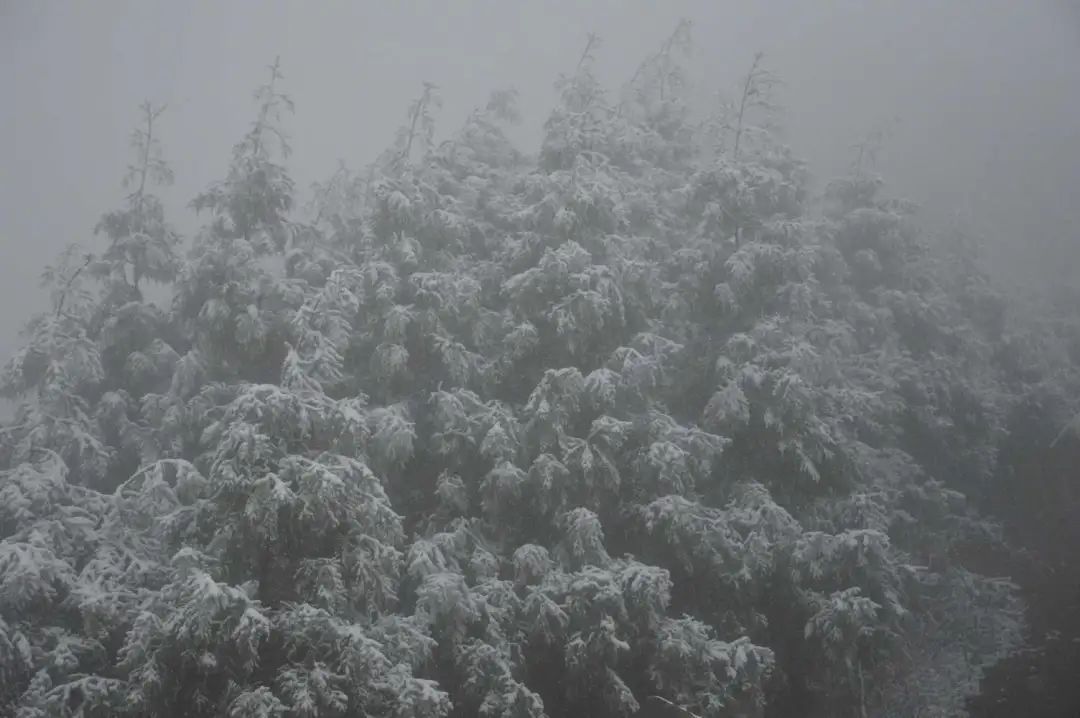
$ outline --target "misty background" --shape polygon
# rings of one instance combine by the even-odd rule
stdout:
[[[684,16],[693,20],[695,85],[703,97],[723,91],[731,95],[758,50],[785,83],[780,95],[790,142],[821,181],[844,170],[852,157],[850,146],[870,130],[897,119],[877,164],[891,192],[921,203],[926,225],[940,226],[958,214],[987,240],[989,264],[1004,281],[1080,283],[1080,6],[1072,0],[913,0],[635,1],[593,0],[406,2],[77,2],[0,1],[0,277],[0,354],[5,360],[17,346],[20,326],[47,301],[37,284],[42,267],[71,241],[102,249],[91,234],[97,219],[124,197],[120,182],[129,159],[128,138],[143,100],[169,104],[160,128],[165,155],[175,171],[177,183],[161,192],[172,224],[189,237],[201,221],[184,206],[227,169],[231,150],[255,115],[251,91],[266,78],[265,66],[280,54],[287,91],[296,103],[296,114],[286,120],[295,153],[288,164],[300,190],[331,176],[340,159],[361,168],[387,146],[424,80],[436,83],[443,98],[436,139],[457,130],[467,114],[495,88],[515,86],[526,122],[515,133],[523,151],[537,149],[541,124],[556,99],[552,84],[560,72],[572,70],[590,30],[602,35],[597,70],[608,88],[617,89]]]

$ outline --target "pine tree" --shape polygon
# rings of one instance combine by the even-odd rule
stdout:
[[[225,177],[192,203],[211,217],[184,260],[150,187],[169,178],[157,144],[159,109],[146,105],[125,206],[100,222],[110,246],[99,258],[72,250],[48,275],[55,301],[4,373],[4,390],[31,398],[0,439],[0,709],[18,715],[393,716],[402,718],[620,716],[664,710],[680,716],[913,715],[927,707],[955,713],[989,664],[1020,642],[1023,623],[1015,585],[979,574],[969,556],[1006,549],[1001,531],[965,496],[993,475],[1009,418],[1038,393],[1075,385],[1075,360],[1047,355],[1032,369],[999,312],[1001,300],[967,253],[920,235],[909,204],[888,198],[864,161],[829,187],[820,214],[810,201],[806,168],[767,122],[775,80],[756,57],[730,121],[694,123],[685,69],[691,25],[682,22],[630,79],[614,104],[593,73],[596,36],[564,78],[536,157],[517,151],[505,131],[518,117],[515,91],[499,90],[442,144],[433,139],[437,89],[425,84],[390,149],[361,176],[343,169],[317,188],[308,224],[295,217],[280,114],[291,109],[277,62],[256,94],[257,114]],[[145,281],[168,283],[174,303],[167,313],[142,297]]]

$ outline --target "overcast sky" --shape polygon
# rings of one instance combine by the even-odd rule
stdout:
[[[35,285],[42,266],[70,241],[94,242],[91,230],[100,213],[119,204],[128,135],[143,99],[169,103],[162,127],[164,147],[178,180],[165,196],[175,225],[189,233],[197,224],[182,206],[226,170],[231,149],[253,117],[251,90],[264,79],[264,67],[278,54],[297,110],[289,125],[295,152],[290,166],[301,189],[331,174],[339,159],[362,166],[387,145],[423,80],[439,84],[444,100],[439,129],[451,132],[493,87],[517,86],[527,122],[518,133],[526,151],[535,150],[539,129],[554,99],[552,81],[572,67],[590,30],[604,38],[598,60],[602,78],[617,86],[684,16],[694,21],[696,81],[702,93],[732,88],[758,49],[786,83],[782,96],[793,145],[824,176],[848,162],[847,146],[875,124],[894,116],[901,121],[881,160],[892,188],[940,213],[969,204],[1018,271],[1064,266],[1054,252],[1076,239],[1080,221],[1067,230],[1080,205],[1080,13],[1074,0],[718,0],[591,1],[490,0],[309,2],[230,1],[203,2],[0,0],[0,343],[0,355],[10,355],[19,326],[44,300]]]

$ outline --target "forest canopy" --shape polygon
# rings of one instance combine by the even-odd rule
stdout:
[[[778,82],[758,55],[726,102],[702,112],[692,104],[683,64],[692,28],[683,22],[614,90],[594,77],[595,35],[569,64],[536,152],[518,150],[505,133],[519,118],[514,89],[497,90],[444,142],[435,142],[439,88],[420,87],[388,149],[362,172],[343,167],[302,197],[289,174],[287,79],[276,62],[254,95],[254,118],[218,180],[190,203],[205,224],[190,240],[173,230],[160,197],[171,181],[159,106],[143,106],[122,205],[104,213],[91,242],[70,247],[43,275],[52,306],[26,324],[24,345],[4,367],[0,389],[21,404],[0,431],[0,712],[2,716],[381,716],[399,718],[589,716],[903,716],[959,714],[987,670],[1027,641],[1024,597],[996,558],[1015,554],[992,499],[1010,481],[1001,457],[1019,422],[1037,421],[1046,443],[1067,434],[1080,394],[1080,328],[1066,305],[1005,294],[980,270],[977,241],[957,228],[927,232],[911,203],[891,197],[873,168],[873,139],[858,144],[849,173],[813,192],[805,165],[779,133]]]

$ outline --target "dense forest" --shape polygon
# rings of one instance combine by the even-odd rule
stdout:
[[[568,66],[536,152],[519,151],[505,134],[518,117],[515,90],[499,90],[444,142],[435,142],[439,88],[420,88],[388,150],[362,172],[345,167],[301,197],[288,172],[288,84],[276,62],[254,96],[253,120],[219,180],[190,203],[205,225],[190,239],[172,229],[160,197],[171,181],[160,107],[147,104],[135,129],[124,203],[103,214],[92,243],[71,246],[43,275],[52,305],[26,325],[24,346],[4,367],[0,388],[20,406],[0,431],[0,716],[310,717],[835,716],[1074,715],[1080,634],[1079,505],[1080,318],[1077,295],[1003,292],[980,267],[978,240],[959,227],[922,228],[914,205],[890,196],[875,170],[876,135],[855,144],[849,173],[817,187],[779,128],[778,82],[759,55],[725,101],[703,109],[692,102],[683,71],[690,26],[683,22],[617,89],[602,88],[594,76],[595,36]]]

